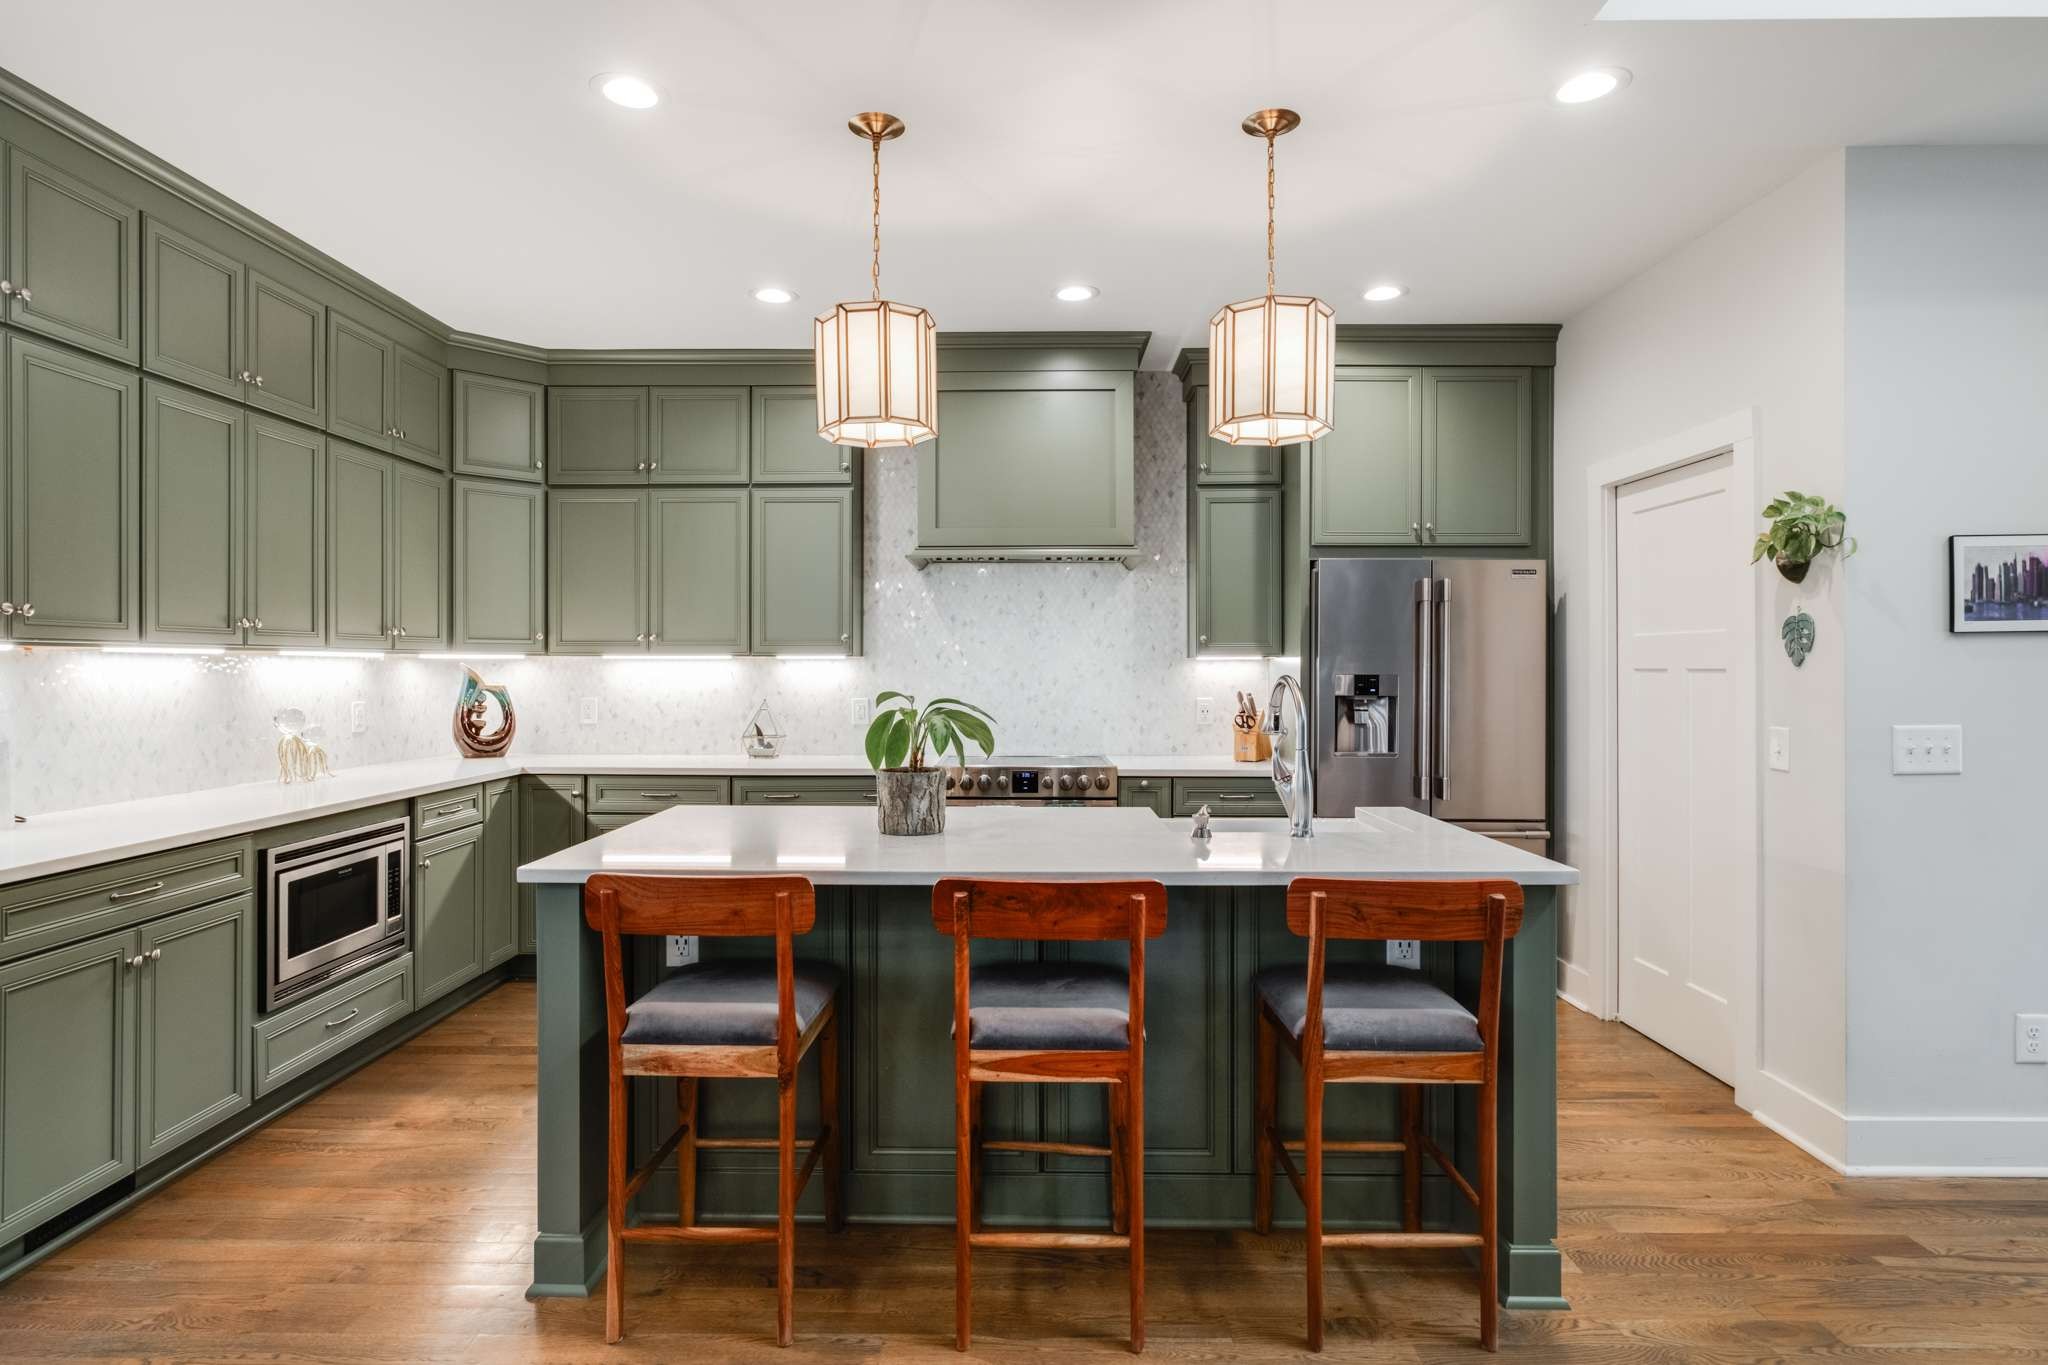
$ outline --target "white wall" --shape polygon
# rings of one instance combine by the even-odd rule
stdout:
[[[2048,1168],[2048,1068],[2013,1064],[2013,1013],[2048,1011],[2048,634],[1955,636],[1947,633],[1947,535],[2048,530],[2048,149],[1883,148],[1851,150],[1847,162],[1847,380],[1851,525],[1863,543],[1849,570],[1848,803],[1848,1090],[1852,1111],[1849,1160],[1857,1166]],[[1895,778],[1888,768],[1891,724],[1952,721],[1966,726],[1963,776]]]
[[[1844,157],[1836,152],[1565,322],[1557,369],[1555,573],[1565,693],[1563,858],[1597,873],[1588,839],[1594,807],[1590,702],[1599,681],[1589,674],[1585,614],[1576,610],[1597,567],[1587,562],[1586,470],[1591,466],[1740,411],[1754,411],[1759,482],[1765,494],[1790,487],[1844,501],[1843,370]],[[1792,771],[1765,773],[1762,791],[1761,1026],[1758,1113],[1833,1157],[1841,1155],[1844,1102],[1843,723],[1845,652],[1840,574],[1829,564],[1794,588],[1765,567],[1755,570],[1760,603],[1761,725],[1790,728]],[[1600,907],[1584,891],[1567,898],[1561,940],[1560,987],[1579,1001],[1597,1007],[1593,974],[1608,954]],[[1801,603],[1816,622],[1819,643],[1803,668],[1792,667],[1778,639],[1779,622]],[[1748,544],[1731,542],[1726,552],[1747,560]],[[1847,500],[1853,524],[1861,520],[1858,503]]]

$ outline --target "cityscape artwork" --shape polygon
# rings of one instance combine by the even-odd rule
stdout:
[[[1963,535],[1951,537],[1951,630],[1956,633],[2048,632],[2048,533],[2004,535]]]

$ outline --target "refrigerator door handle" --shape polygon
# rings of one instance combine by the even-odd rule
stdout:
[[[1417,685],[1415,689],[1416,713],[1414,720],[1414,795],[1418,800],[1430,800],[1433,783],[1430,758],[1435,724],[1433,713],[1433,684],[1434,662],[1432,580],[1426,577],[1415,582]]]
[[[1435,579],[1434,593],[1439,609],[1433,666],[1436,677],[1436,695],[1433,703],[1438,740],[1432,766],[1435,773],[1435,798],[1444,799],[1450,795],[1450,759],[1452,739],[1451,672],[1451,586],[1449,578]]]

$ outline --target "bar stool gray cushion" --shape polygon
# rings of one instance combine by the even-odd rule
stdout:
[[[1324,1047],[1333,1051],[1478,1052],[1484,1050],[1474,1015],[1417,971],[1376,964],[1332,964],[1327,967],[1323,995]],[[1300,1039],[1307,1019],[1307,970],[1303,964],[1265,968],[1254,977],[1255,995],[1272,1009],[1293,1038]]]
[[[777,1039],[777,982],[773,960],[698,963],[671,974],[629,1005],[622,1043],[687,1046],[771,1046]],[[832,966],[799,960],[794,963],[795,1025],[800,1035],[832,999],[842,975]]]
[[[1005,1050],[1126,1050],[1129,1037],[1129,980],[1126,968],[1111,964],[1072,962],[1005,962],[973,967],[969,979],[969,1042],[973,1048]]]

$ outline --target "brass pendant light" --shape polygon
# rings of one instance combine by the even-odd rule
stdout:
[[[1267,290],[1263,296],[1224,306],[1210,322],[1210,435],[1227,443],[1276,446],[1314,440],[1331,432],[1334,371],[1334,314],[1330,307],[1315,297],[1276,294],[1274,269],[1275,139],[1299,126],[1300,116],[1288,109],[1260,109],[1241,124],[1244,133],[1265,139],[1267,154]]]
[[[936,437],[936,324],[926,309],[884,300],[879,291],[880,216],[879,166],[881,144],[902,135],[906,125],[892,114],[865,111],[849,121],[849,130],[870,142],[872,150],[872,247],[870,300],[839,304],[814,319],[814,359],[819,435],[832,443],[870,448],[914,445]]]

